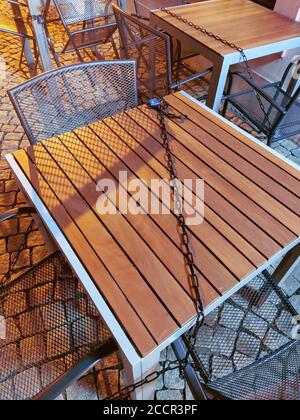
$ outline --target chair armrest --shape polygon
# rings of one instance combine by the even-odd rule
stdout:
[[[230,82],[230,86],[232,86],[232,81],[235,76],[240,78],[246,82],[253,89],[261,96],[266,100],[275,108],[281,113],[284,114],[286,113],[286,109],[281,107],[278,103],[276,103],[272,97],[262,90],[260,86],[259,86],[246,75],[244,73],[238,72],[231,72],[229,75]],[[238,91],[236,94],[229,94],[225,96],[225,99],[229,99],[240,94]]]
[[[47,388],[35,397],[34,400],[54,400],[66,390],[73,383],[79,379],[98,364],[101,359],[109,355],[114,352],[119,350],[119,349],[115,341],[112,339],[105,344],[101,346],[101,347],[90,353],[76,364]]]
[[[30,213],[36,213],[36,211],[34,208],[30,207],[23,207],[19,208],[15,208],[2,213],[1,212],[0,218],[0,222],[11,219],[18,216],[19,215]]]

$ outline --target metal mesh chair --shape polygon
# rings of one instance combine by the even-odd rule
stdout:
[[[127,59],[135,59],[137,62],[139,89],[140,95],[149,98],[156,96],[164,96],[170,93],[171,88],[175,90],[187,83],[200,78],[211,72],[211,69],[190,76],[179,80],[179,60],[174,58],[172,40],[169,35],[153,28],[140,19],[130,15],[115,5],[113,6],[120,35],[123,53]]]
[[[57,69],[38,76],[13,89],[8,92],[11,100],[29,139],[32,144],[38,141],[53,137],[100,120],[121,112],[129,108],[137,106],[137,96],[136,65],[134,61],[106,61],[85,63]]]
[[[53,0],[58,13],[63,24],[69,39],[62,53],[75,51],[80,61],[84,60],[79,50],[92,48],[98,60],[100,55],[95,47],[108,42],[112,44],[116,57],[119,58],[118,50],[114,40],[113,35],[117,28],[114,18],[112,8],[112,4],[113,0]]]
[[[55,399],[76,380],[95,366],[104,357],[117,350],[116,345],[94,306],[60,253],[57,252],[15,280],[0,289],[0,400]]]
[[[261,275],[215,310],[206,318],[205,323],[198,333],[195,349],[191,352],[191,364],[187,370],[187,379],[196,399],[206,398],[210,395],[220,399],[247,400],[296,400],[300,399],[300,340],[295,333],[295,318],[298,314],[280,288],[272,282],[269,275]],[[179,358],[184,350],[184,345],[188,346],[189,334],[183,337],[183,342],[178,341],[173,347]]]
[[[274,83],[270,83],[260,86],[252,81],[245,75],[239,72],[234,72],[230,74],[229,79],[228,91],[225,97],[225,102],[223,112],[225,116],[229,103],[246,117],[256,128],[267,136],[269,146],[274,141],[289,138],[300,133],[300,87],[292,94],[296,81],[292,80],[287,90],[286,87],[292,68],[297,64],[292,62],[288,67],[281,81]],[[260,97],[268,116],[268,119],[261,109],[256,95]]]

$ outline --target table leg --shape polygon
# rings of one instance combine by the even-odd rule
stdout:
[[[53,66],[52,64],[51,55],[49,48],[47,37],[43,21],[44,17],[41,14],[42,0],[28,0],[28,5],[32,21],[33,28],[35,33],[36,41],[38,45],[39,52],[41,59],[44,71],[51,70]]]
[[[300,244],[287,253],[278,267],[273,274],[273,280],[278,284],[282,282],[290,276],[298,264],[300,264]]]
[[[150,374],[156,372],[159,368],[160,351],[155,351],[145,358],[140,360],[137,364],[133,365],[129,362],[125,354],[121,351],[124,369],[126,385],[131,385],[136,383],[142,380]],[[155,395],[156,385],[156,381],[153,381],[136,389],[135,391],[131,393],[131,399],[136,400],[153,400]]]
[[[214,110],[215,112],[219,113],[219,111],[222,99],[226,84],[228,74],[230,66],[230,63],[223,58],[219,62],[215,62],[213,66],[213,71],[209,89],[207,101],[207,106]]]

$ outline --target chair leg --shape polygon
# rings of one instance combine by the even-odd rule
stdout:
[[[113,47],[114,52],[117,59],[120,59],[120,56],[119,51],[117,47],[114,39],[112,35],[111,39],[111,43]]]
[[[23,57],[25,48],[25,43],[26,39],[24,38],[22,38],[22,46],[19,62],[19,67],[21,67],[23,61]]]

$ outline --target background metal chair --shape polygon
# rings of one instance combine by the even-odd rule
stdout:
[[[296,80],[291,77],[292,70],[298,63],[291,63],[288,67],[280,81],[274,83],[270,83],[260,86],[251,80],[245,74],[238,72],[232,72],[229,76],[229,80],[228,89],[225,96],[225,101],[223,111],[225,117],[229,103],[235,108],[261,132],[267,136],[269,146],[274,141],[289,138],[300,133],[300,87],[294,92],[296,84]],[[268,118],[261,109],[256,95],[260,97],[266,111]]]
[[[177,90],[181,86],[190,82],[198,79],[210,73],[211,69],[196,74],[192,74],[179,80],[180,62],[174,59],[172,40],[169,35],[153,28],[140,19],[130,15],[115,5],[113,7],[120,35],[122,51],[126,59],[135,59],[137,63],[139,90],[141,96],[149,98],[156,96],[164,96],[170,93],[172,89]]]
[[[270,276],[261,275],[210,314],[206,319],[204,325],[198,333],[195,347],[191,352],[191,362],[186,370],[187,380],[196,399],[212,399],[210,398],[241,400],[300,400],[300,337],[296,336],[295,321],[298,314],[280,288],[271,280]],[[178,358],[184,357],[189,340],[189,333],[181,339],[176,342],[173,347]]]
[[[33,33],[31,27],[22,14],[21,9],[24,9],[25,5],[22,3],[17,3],[13,1],[7,0],[7,4],[8,3],[13,6],[16,6],[18,10],[18,14],[14,15],[12,12],[12,9],[7,8],[7,13],[3,14],[0,14],[0,33],[4,33],[9,34],[20,39],[22,45],[19,63],[20,67],[23,61],[25,43],[27,40],[32,41],[36,56],[36,45]]]
[[[53,0],[55,6],[68,36],[68,41],[62,53],[75,51],[80,61],[84,61],[80,51],[83,49],[92,49],[98,60],[102,57],[96,48],[100,45],[110,42],[114,50],[117,59],[119,56],[118,49],[115,43],[113,36],[117,28],[112,9],[112,4],[113,0]]]
[[[26,133],[31,143],[50,138],[124,111],[137,105],[137,94],[136,63],[132,61],[102,61],[79,64],[57,69],[40,75],[12,89],[8,93]]]
[[[57,252],[14,280],[1,285],[0,292],[0,400],[22,400],[35,399],[44,400],[55,399],[65,391],[72,383],[80,378],[97,365],[102,359],[118,349],[110,333],[105,326],[92,302],[60,253]]]

